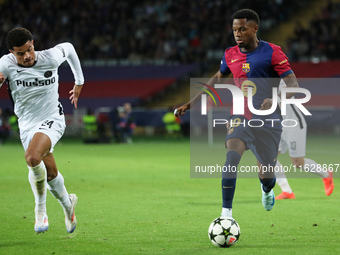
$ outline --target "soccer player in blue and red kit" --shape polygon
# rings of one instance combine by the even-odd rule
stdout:
[[[235,85],[241,89],[244,93],[244,115],[231,115],[229,122],[233,121],[233,125],[229,125],[227,132],[226,141],[227,154],[225,165],[226,169],[236,169],[245,150],[250,149],[257,158],[259,170],[259,177],[262,189],[262,201],[264,208],[268,211],[272,210],[275,200],[275,196],[273,190],[276,181],[274,171],[274,167],[276,163],[278,148],[282,130],[281,121],[265,121],[265,119],[282,119],[279,106],[271,115],[262,116],[253,114],[248,107],[247,89],[252,86],[253,92],[253,105],[256,110],[267,110],[271,108],[273,102],[272,93],[272,88],[279,85],[280,79],[284,80],[288,87],[298,87],[297,80],[289,64],[288,59],[279,46],[261,40],[257,38],[257,33],[260,23],[258,14],[254,11],[249,9],[243,9],[236,12],[233,16],[233,20],[232,29],[237,46],[227,48],[222,59],[220,69],[208,82],[211,87],[217,79],[233,75]],[[222,174],[222,194],[223,202],[221,215],[224,216],[232,217],[232,205],[236,183],[236,172],[226,172]],[[176,115],[183,115],[187,109],[197,101],[201,93],[199,93],[187,103],[174,110]],[[254,119],[259,120],[263,120],[264,125],[261,127],[252,127],[244,123]],[[292,97],[295,93],[287,93],[286,98]],[[278,97],[275,101],[280,103],[281,99]],[[256,125],[254,122],[252,126]]]

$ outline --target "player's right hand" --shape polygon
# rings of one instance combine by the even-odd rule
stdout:
[[[177,117],[181,115],[184,115],[186,110],[190,109],[189,108],[189,104],[185,104],[175,109],[174,113],[175,117]]]
[[[3,73],[0,72],[0,84],[2,84],[5,80],[6,79],[3,74]]]
[[[272,104],[272,99],[270,98],[266,98],[261,105],[260,111],[261,110],[267,110],[271,108]]]
[[[70,94],[72,95],[68,98],[71,100],[71,104],[74,104],[74,107],[77,108],[78,99],[81,92],[82,88],[83,85],[74,85],[73,89],[70,92],[69,90],[69,94]]]

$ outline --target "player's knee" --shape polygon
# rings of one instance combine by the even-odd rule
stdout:
[[[26,151],[25,154],[25,159],[28,166],[33,167],[38,165],[39,163],[40,165],[41,160],[40,156],[36,155],[38,154],[31,153]]]
[[[225,144],[225,145],[229,152],[230,151],[235,151],[242,155],[245,149],[245,145],[243,141],[237,138],[232,138],[228,140],[227,140]]]

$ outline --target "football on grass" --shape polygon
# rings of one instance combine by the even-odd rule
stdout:
[[[208,230],[208,234],[209,238],[214,245],[220,247],[228,247],[236,243],[240,236],[240,228],[237,222],[233,218],[229,217],[218,217],[211,223]]]

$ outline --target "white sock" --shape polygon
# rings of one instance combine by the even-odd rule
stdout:
[[[276,177],[276,181],[277,183],[280,187],[283,192],[291,193],[293,192],[289,184],[284,171],[283,172],[282,164],[277,159],[276,168],[276,173],[275,171]]]
[[[223,208],[222,206],[222,211],[221,216],[224,217],[232,217],[232,208]]]
[[[55,197],[59,202],[64,210],[68,211],[71,207],[71,202],[69,196],[69,195],[64,184],[64,179],[60,172],[58,172],[58,175],[52,180],[48,182],[47,183],[48,190],[49,190],[53,197]]]
[[[47,187],[47,173],[46,168],[42,160],[38,166],[32,167],[28,166],[29,172],[28,177],[35,199],[35,212],[39,211],[42,212],[46,213],[46,193]]]
[[[317,174],[322,178],[327,178],[329,174],[328,170],[324,168],[322,168],[322,166],[311,159],[305,158],[305,165],[304,163],[303,169],[307,172],[309,172]]]

